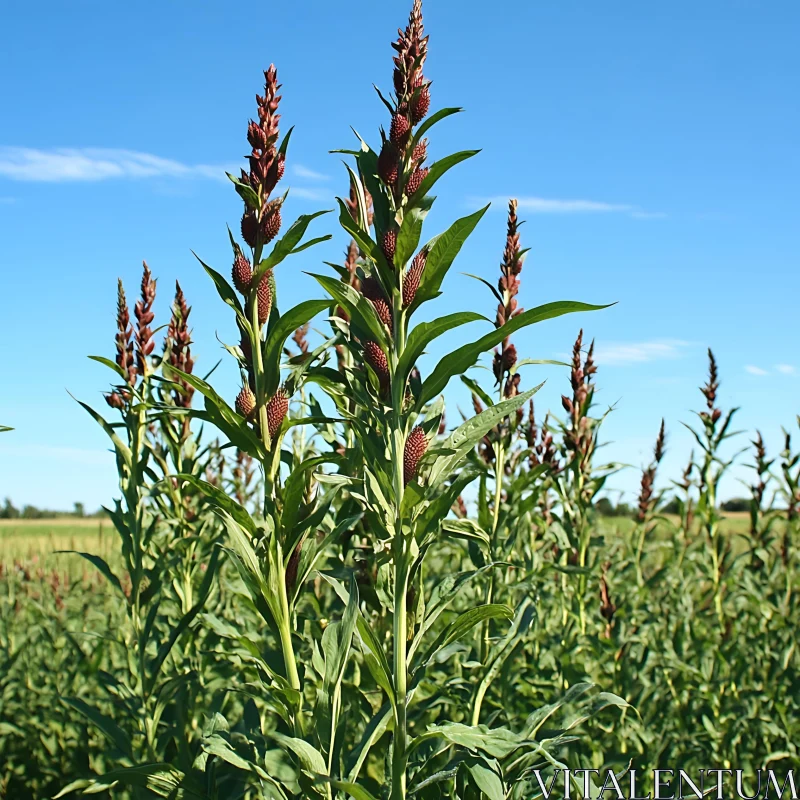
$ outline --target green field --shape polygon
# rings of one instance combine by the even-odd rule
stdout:
[[[47,560],[48,564],[54,565],[69,557],[54,555],[55,551],[66,550],[88,551],[105,557],[113,553],[116,544],[114,532],[110,521],[106,519],[78,519],[63,518],[44,520],[0,520],[0,562],[9,563],[16,561]]]

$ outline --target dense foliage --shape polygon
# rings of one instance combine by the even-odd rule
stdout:
[[[231,235],[231,279],[203,264],[227,309],[242,389],[230,402],[193,369],[188,303],[178,285],[161,353],[153,331],[156,282],[146,264],[132,320],[123,286],[118,285],[116,358],[94,357],[114,373],[107,417],[82,403],[114,445],[120,495],[108,512],[119,540],[108,559],[86,552],[59,556],[65,572],[34,570],[22,560],[0,566],[0,797],[97,796],[213,798],[530,798],[540,793],[532,771],[581,766],[643,769],[669,764],[750,768],[797,762],[800,737],[797,637],[797,539],[800,467],[787,433],[785,453],[771,461],[756,436],[748,531],[737,539],[727,527],[717,501],[734,413],[717,407],[718,373],[713,356],[694,435],[700,452],[674,487],[677,514],[666,516],[655,479],[666,444],[663,424],[652,461],[644,470],[635,521],[625,525],[602,519],[601,492],[618,465],[597,463],[603,417],[594,413],[595,359],[581,332],[575,343],[563,416],[537,420],[524,377],[542,361],[519,357],[511,338],[521,328],[562,315],[602,308],[570,300],[521,310],[523,259],[516,203],[511,201],[499,281],[487,284],[487,317],[474,311],[432,315],[452,264],[486,209],[468,215],[426,241],[421,235],[437,181],[475,150],[428,160],[433,127],[459,109],[430,112],[431,92],[424,70],[428,44],[418,0],[394,47],[393,94],[379,96],[390,116],[375,148],[359,138],[348,165],[349,197],[338,201],[338,221],[350,241],[344,263],[315,276],[322,295],[281,312],[277,292],[291,256],[329,237],[304,238],[323,212],[302,216],[281,235],[284,195],[272,196],[283,175],[291,130],[281,139],[277,71],[271,66],[246,136],[252,151],[240,176],[229,176],[244,204],[239,236]],[[483,327],[423,375],[416,363],[440,335],[472,323]],[[445,392],[456,377],[471,391],[475,414],[452,428],[445,417]],[[471,368],[492,352],[488,384]],[[312,319],[328,330],[315,344],[308,339]]]

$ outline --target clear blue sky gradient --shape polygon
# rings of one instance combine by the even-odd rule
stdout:
[[[679,421],[691,421],[706,368],[705,347],[712,345],[721,364],[723,406],[741,405],[738,428],[762,430],[773,455],[781,444],[780,425],[794,426],[800,377],[796,315],[800,245],[799,161],[800,5],[789,0],[646,3],[533,2],[487,3],[428,0],[425,9],[434,108],[459,105],[467,111],[434,129],[430,151],[434,158],[458,149],[483,148],[479,156],[454,170],[442,183],[426,228],[430,236],[488,199],[498,198],[453,269],[435,313],[467,307],[494,315],[491,295],[461,271],[496,280],[504,242],[505,198],[520,197],[523,243],[531,249],[522,277],[521,305],[530,307],[559,298],[619,303],[610,310],[540,325],[514,337],[522,357],[563,358],[581,325],[598,341],[598,400],[617,405],[606,426],[607,456],[638,466],[647,460],[662,414],[671,436],[661,485],[685,464],[691,444]],[[222,174],[246,153],[245,131],[264,68],[275,61],[283,87],[283,129],[296,125],[284,184],[293,188],[283,220],[326,206],[347,190],[346,173],[333,148],[352,146],[351,124],[373,144],[387,116],[371,85],[391,87],[391,40],[408,15],[409,1],[328,3],[315,0],[299,4],[75,3],[8,4],[4,11],[4,46],[0,51],[3,121],[0,131],[0,422],[17,429],[0,437],[0,496],[51,507],[107,503],[115,491],[114,467],[102,433],[66,392],[106,409],[101,396],[110,373],[84,356],[113,353],[115,279],[121,275],[133,297],[144,257],[159,278],[158,314],[165,323],[176,277],[192,303],[198,370],[209,369],[223,354],[214,335],[233,340],[233,323],[189,249],[225,273],[231,260],[225,224],[237,225],[241,204]],[[323,260],[338,260],[348,241],[331,216],[316,222],[314,233],[334,232],[334,241],[286,261],[277,277],[282,308],[320,292],[302,270],[319,271]],[[559,395],[569,387],[565,369],[528,367],[524,386],[548,379],[536,407],[560,411]],[[163,159],[146,175],[132,175],[118,154],[84,152],[88,148],[134,151]],[[236,372],[228,361],[216,378],[229,395],[235,393]],[[634,489],[639,473],[631,468],[615,481],[617,488]],[[66,148],[74,151],[48,169],[40,160]],[[77,159],[80,181],[56,172]],[[726,495],[741,490],[730,480]],[[452,399],[469,404],[459,390]]]

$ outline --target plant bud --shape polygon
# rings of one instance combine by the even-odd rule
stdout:
[[[509,371],[516,364],[517,358],[517,353],[515,345],[510,344],[503,350],[502,357],[502,369],[505,371]]]
[[[398,162],[398,155],[396,147],[389,141],[384,143],[378,158],[377,167],[378,174],[382,181],[392,187],[397,181],[399,173]]]
[[[265,209],[261,224],[261,232],[264,243],[270,242],[279,232],[281,225],[281,215],[280,202],[277,202],[274,208],[270,208],[271,204]]]
[[[259,325],[264,325],[268,319],[270,314],[272,301],[271,280],[271,271],[267,271],[261,279],[257,290],[258,308],[258,317]]]
[[[362,282],[361,289],[364,296],[371,301],[381,322],[390,329],[392,328],[392,312],[390,307],[381,288],[376,279],[370,276]]]
[[[232,269],[232,278],[234,285],[239,292],[244,295],[248,293],[252,276],[252,268],[250,262],[237,248],[237,252]]]
[[[382,235],[381,248],[386,259],[390,267],[393,266],[394,255],[396,251],[397,237],[397,233],[393,230],[389,230]]]
[[[256,397],[250,388],[246,386],[241,389],[236,399],[235,408],[238,414],[246,419],[250,419],[255,411],[256,407]]]
[[[124,402],[122,397],[118,392],[113,392],[105,396],[105,399],[108,405],[112,408],[121,410],[124,406]]]
[[[277,180],[276,182],[281,180],[284,174],[285,170],[285,156],[281,154],[278,156],[277,169]]]
[[[423,86],[420,90],[418,95],[414,99],[411,104],[411,114],[413,123],[417,125],[427,114],[430,107],[430,94],[428,86]]]
[[[248,209],[244,214],[241,221],[241,229],[242,237],[249,246],[255,248],[258,232],[258,219],[255,211]]]
[[[366,362],[373,370],[378,378],[381,391],[383,394],[388,390],[390,381],[388,362],[386,355],[378,343],[374,341],[369,341],[364,344],[363,350]]]
[[[420,460],[426,452],[428,445],[427,439],[422,428],[418,426],[411,431],[405,443],[404,454],[404,481],[406,484],[416,477]]]
[[[261,150],[266,149],[267,141],[266,135],[262,129],[258,124],[251,120],[248,127],[247,139],[249,143],[254,150]]]
[[[427,256],[427,252],[424,248],[416,255],[404,276],[402,288],[403,296],[403,307],[408,308],[414,301],[425,265]]]
[[[423,181],[427,176],[429,171],[427,167],[421,167],[423,168],[418,168],[412,173],[407,182],[406,187],[406,195],[409,197],[413,196],[419,189]]]
[[[289,405],[289,399],[283,388],[279,388],[275,395],[269,401],[266,409],[269,435],[273,439],[280,429],[288,411]]]
[[[397,112],[392,118],[390,129],[390,141],[399,149],[404,148],[410,131],[410,124],[405,114],[401,112]]]
[[[248,336],[244,334],[242,334],[239,346],[240,350],[241,350],[245,360],[248,363],[252,362],[252,349],[250,340]]]
[[[305,534],[295,547],[290,557],[286,567],[285,576],[285,584],[288,597],[292,596],[297,580],[299,563],[303,545],[305,538]]]
[[[412,160],[418,164],[424,161],[427,156],[427,146],[428,142],[427,138],[417,143],[414,148],[412,155]]]
[[[569,414],[573,414],[573,403],[569,398],[562,394],[562,405],[565,411]]]

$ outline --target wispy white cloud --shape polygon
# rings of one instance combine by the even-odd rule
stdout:
[[[796,374],[796,369],[793,365],[785,364],[777,364],[775,367],[777,371],[783,374],[791,375]]]
[[[764,376],[769,374],[767,370],[754,365],[745,365],[745,371],[752,375],[759,376]]]
[[[667,214],[664,212],[656,212],[638,211],[631,211],[631,217],[638,219],[663,219],[667,217]]]
[[[175,160],[137,151],[105,148],[61,148],[49,150],[21,147],[1,146],[0,151],[0,175],[13,180],[31,182],[86,182],[116,179],[139,179],[159,177],[175,177],[184,178],[195,177],[225,179],[225,167],[202,164],[189,165]]]
[[[316,188],[292,187],[290,191],[290,196],[305,199],[321,201],[332,199],[330,192],[324,189]]]
[[[292,168],[294,174],[302,178],[306,178],[312,180],[328,180],[329,176],[299,164],[294,164]]]
[[[532,196],[517,196],[519,210],[536,214],[572,214],[625,213],[637,219],[651,219],[662,218],[667,215],[662,212],[651,212],[645,211],[633,205],[583,199],[561,199]],[[491,202],[495,209],[502,209],[506,208],[510,195],[499,195],[494,197],[478,198],[471,198],[476,202]]]
[[[598,342],[595,349],[596,362],[603,365],[626,366],[660,360],[673,359],[681,357],[685,349],[690,346],[690,342],[674,339],[663,339],[644,342],[633,343],[617,342]]]

